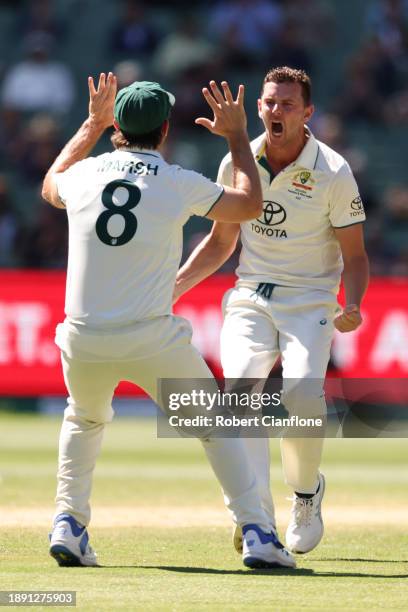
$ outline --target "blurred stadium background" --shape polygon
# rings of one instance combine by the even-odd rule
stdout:
[[[55,324],[62,319],[67,242],[66,214],[44,204],[39,194],[42,177],[60,149],[87,114],[87,76],[114,69],[122,86],[136,79],[158,80],[177,95],[166,158],[215,179],[219,162],[226,151],[225,143],[194,124],[194,118],[208,112],[200,91],[210,78],[226,78],[234,85],[242,81],[247,85],[246,104],[251,139],[262,131],[255,105],[264,73],[270,66],[286,64],[306,69],[313,78],[316,112],[311,126],[316,136],[346,156],[359,182],[368,217],[365,229],[373,279],[365,305],[365,326],[356,333],[335,337],[331,367],[347,377],[406,377],[408,372],[408,183],[406,168],[408,156],[408,2],[404,0],[234,0],[181,1],[91,0],[1,0],[0,7],[0,407],[13,410],[62,409],[64,391],[57,350],[53,343]],[[236,254],[216,276],[181,300],[176,310],[193,322],[195,343],[219,374],[218,345],[221,316],[219,305],[222,292],[233,283]],[[185,227],[185,255],[190,252],[210,225],[195,216]],[[96,148],[96,154],[110,147],[108,133]]]
[[[215,480],[196,440],[157,440],[154,419],[133,417],[154,414],[146,398],[122,398],[114,408],[124,415],[107,428],[105,444],[94,478],[92,540],[109,571],[62,574],[46,555],[46,534],[52,517],[59,424],[66,399],[57,350],[53,342],[55,326],[63,317],[67,232],[65,213],[46,205],[40,198],[40,183],[52,160],[87,115],[87,76],[114,69],[122,86],[136,79],[158,80],[177,97],[166,158],[215,179],[219,162],[226,151],[225,143],[193,124],[194,119],[207,111],[200,89],[212,78],[245,83],[250,136],[254,139],[261,130],[255,107],[263,75],[270,66],[286,64],[307,69],[312,76],[317,110],[311,126],[316,136],[342,153],[350,163],[359,182],[368,217],[365,229],[373,279],[364,305],[365,324],[357,333],[335,336],[330,372],[350,377],[376,378],[371,395],[377,395],[377,381],[399,377],[398,390],[408,374],[408,79],[408,0],[199,0],[139,2],[132,0],[0,0],[0,500],[2,573],[4,588],[77,588],[83,610],[165,609],[193,610],[228,609],[299,609],[299,601],[311,609],[406,609],[407,491],[407,446],[405,440],[327,440],[323,466],[329,484],[325,506],[326,536],[317,551],[299,560],[300,569],[295,576],[256,575],[256,588],[250,588],[228,539],[229,522]],[[180,300],[176,310],[193,322],[194,342],[217,373],[221,295],[233,282],[236,254],[222,271]],[[277,440],[272,441],[272,477],[281,534],[290,510],[281,473]],[[192,218],[185,229],[185,254],[189,252],[209,227],[205,220]],[[110,146],[108,133],[97,147],[96,154]],[[136,391],[122,385],[125,396]]]

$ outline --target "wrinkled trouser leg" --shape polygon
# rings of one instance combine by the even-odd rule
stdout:
[[[145,389],[154,400],[160,402],[158,378],[183,378],[183,392],[186,391],[186,380],[191,379],[191,388],[197,388],[196,381],[207,379],[206,383],[214,392],[218,389],[211,373],[201,356],[189,343],[150,357],[130,361],[106,363],[85,362],[70,359],[63,353],[62,358],[65,381],[69,392],[68,406],[65,412],[60,438],[57,496],[57,513],[66,512],[72,514],[81,524],[88,525],[90,518],[89,500],[91,492],[93,472],[102,441],[104,425],[114,417],[111,405],[114,390],[120,380],[129,380]],[[224,439],[211,436],[208,431],[201,441],[214,472],[222,487],[226,503],[235,521],[239,524],[255,523],[268,530],[268,521],[261,507],[255,475],[247,459],[242,440],[238,438]],[[160,407],[167,412],[167,406]]]

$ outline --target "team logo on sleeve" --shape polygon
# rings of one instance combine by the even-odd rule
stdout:
[[[353,199],[350,205],[352,210],[351,209],[350,215],[353,217],[361,215],[364,215],[364,210],[361,197],[357,195],[357,197]]]
[[[287,238],[287,234],[284,229],[273,227],[283,224],[287,217],[287,213],[282,205],[273,201],[263,201],[263,211],[261,216],[256,221],[251,223],[252,231],[263,236],[278,238]]]

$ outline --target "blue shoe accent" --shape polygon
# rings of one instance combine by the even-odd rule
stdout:
[[[87,531],[85,530],[84,534],[80,541],[79,545],[82,555],[84,555],[88,544],[89,538]]]
[[[281,549],[285,548],[284,547],[284,546],[279,540],[275,532],[273,531],[270,532],[271,538],[271,539],[276,548]]]
[[[268,533],[263,531],[258,525],[254,524],[248,524],[243,526],[242,531],[244,537],[248,531],[251,530],[256,532],[258,536],[261,543],[266,544],[272,542],[276,547],[276,541],[283,549],[283,547],[278,540],[276,536],[270,532]],[[249,545],[253,545],[253,541],[252,543],[248,542]]]
[[[58,515],[55,519],[54,523],[54,527],[61,521],[65,521],[69,523],[72,533],[74,537],[78,537],[82,534],[86,527],[76,521],[70,514],[63,513]]]

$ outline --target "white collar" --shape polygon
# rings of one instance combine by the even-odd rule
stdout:
[[[308,127],[304,125],[307,140],[302,150],[296,160],[289,164],[288,167],[292,167],[297,166],[311,170],[315,169],[317,160],[319,153],[319,145],[316,139]],[[253,150],[255,159],[258,160],[265,156],[266,144],[266,134],[264,134],[255,140]]]
[[[120,151],[122,151],[134,153],[137,153],[145,155],[149,155],[155,157],[162,158],[161,154],[157,150],[153,149],[144,149],[139,147],[133,146],[129,146],[131,147],[121,147],[115,150]]]

